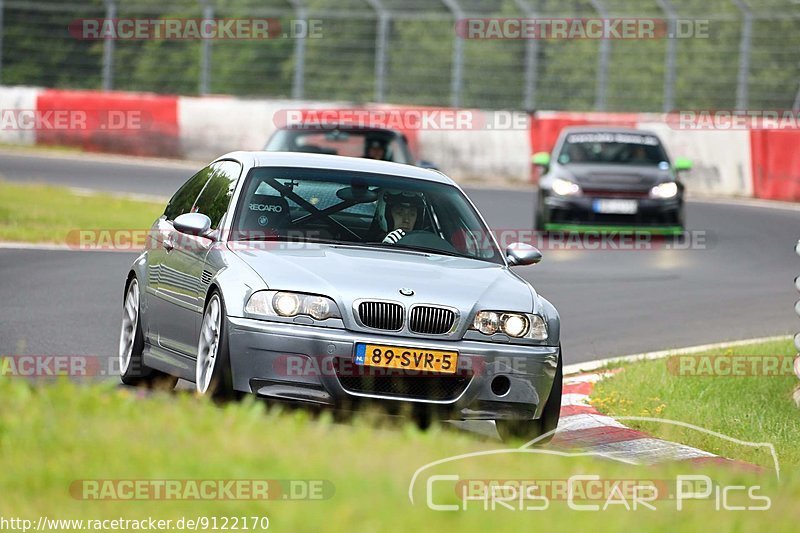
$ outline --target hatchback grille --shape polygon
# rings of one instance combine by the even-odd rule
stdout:
[[[404,321],[404,308],[400,304],[388,302],[383,302],[369,301],[360,303],[358,309],[360,319],[363,325],[370,328],[392,331],[397,331],[402,329]]]
[[[409,329],[414,332],[424,334],[444,334],[450,331],[455,322],[456,316],[455,312],[449,309],[439,307],[423,306],[414,306],[411,311],[409,325]]]

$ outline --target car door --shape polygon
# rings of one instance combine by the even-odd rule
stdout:
[[[171,269],[175,267],[167,262],[175,250],[176,234],[173,225],[173,220],[182,214],[190,212],[197,198],[209,179],[211,170],[209,166],[194,175],[177,191],[168,204],[164,214],[157,222],[152,232],[151,248],[148,252],[148,261],[150,284],[148,291],[148,301],[149,315],[147,336],[151,343],[163,346],[175,346],[168,341],[164,343],[161,339],[169,339],[173,337],[172,327],[176,304],[174,300],[175,274]]]
[[[172,227],[169,233],[173,247],[171,251],[167,247],[160,277],[160,289],[168,308],[162,322],[164,329],[160,330],[159,341],[162,346],[171,350],[195,357],[200,323],[208,280],[213,273],[203,276],[207,254],[214,242],[211,238],[186,235],[179,232]],[[206,214],[211,220],[211,229],[217,229],[227,209],[241,170],[241,165],[234,161],[219,161],[207,167],[208,178],[202,190],[194,202],[189,212]]]

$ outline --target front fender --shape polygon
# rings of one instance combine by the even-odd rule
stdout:
[[[539,305],[540,313],[544,318],[547,324],[549,338],[548,336],[547,344],[551,346],[558,346],[561,340],[560,335],[560,315],[554,306],[546,299],[540,296],[538,301]]]

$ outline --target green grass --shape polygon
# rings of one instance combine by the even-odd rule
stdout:
[[[791,373],[789,364],[781,375],[759,376],[681,375],[677,359],[663,359],[624,365],[622,371],[595,385],[591,401],[601,412],[618,416],[646,416],[685,422],[738,439],[753,442],[768,442],[774,444],[781,466],[793,468],[800,465],[800,410],[792,399],[793,390],[800,385],[800,381]],[[626,425],[642,429],[651,434],[691,445],[722,456],[771,467],[772,461],[764,449],[758,449],[733,443],[701,432],[658,423],[625,421]],[[787,364],[796,353],[791,340],[786,340],[705,352],[694,356],[706,355],[719,356],[766,355],[785,356]],[[726,373],[729,366],[719,366]],[[698,369],[709,369],[696,363]]]
[[[712,519],[717,530],[745,530],[762,527],[767,519],[773,531],[791,531],[799,518],[800,477],[788,474],[779,483],[769,474],[760,477],[730,469],[709,471],[719,485],[758,485],[757,493],[771,498],[770,512],[716,512],[714,499],[691,502],[679,513],[673,500],[665,499],[654,502],[657,510],[629,511],[619,504],[599,513],[570,510],[565,500],[553,500],[545,511],[483,510],[481,502],[470,502],[467,512],[437,512],[426,507],[426,474],[415,485],[413,506],[406,494],[414,472],[427,463],[458,454],[504,448],[502,444],[437,426],[424,434],[410,425],[364,414],[348,424],[334,423],[329,416],[312,417],[307,411],[266,410],[261,403],[251,401],[219,407],[186,393],[156,393],[145,397],[110,385],[78,385],[65,381],[34,386],[15,378],[0,379],[0,508],[0,516],[37,520],[39,516],[68,519],[154,518],[268,516],[272,529],[280,531],[459,531],[530,530],[533,525],[546,524],[546,530],[563,531],[595,528],[600,520],[609,530],[700,530]],[[336,490],[328,499],[313,501],[150,501],[93,501],[73,498],[68,491],[75,480],[100,480],[230,479],[282,479],[327,480]],[[461,479],[565,479],[574,474],[596,474],[605,479],[657,479],[672,484],[677,474],[698,474],[702,471],[685,466],[635,467],[607,461],[524,454],[504,454],[464,460],[435,467],[427,473],[459,475]],[[434,502],[441,504],[459,504],[451,483],[436,483]]]
[[[0,181],[0,241],[51,243],[77,242],[77,232],[81,230],[108,229],[146,230],[163,211],[164,206],[158,203],[139,201],[103,193],[79,194],[66,188],[39,184],[32,185],[11,183]]]

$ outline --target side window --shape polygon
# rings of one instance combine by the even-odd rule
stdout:
[[[238,162],[232,161],[221,161],[210,166],[210,176],[207,183],[194,204],[191,211],[206,214],[211,220],[211,227],[216,229],[227,210],[242,168]]]
[[[173,221],[177,216],[190,212],[197,196],[199,195],[208,180],[211,171],[211,167],[206,167],[196,174],[185,183],[180,188],[170,200],[165,210],[164,214],[168,220]]]

